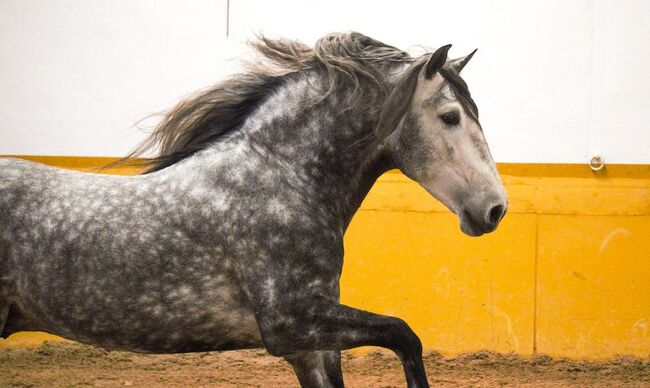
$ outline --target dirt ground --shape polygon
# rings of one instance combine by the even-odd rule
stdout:
[[[0,387],[96,386],[197,387],[296,387],[297,381],[290,367],[283,360],[271,356],[261,350],[201,353],[178,355],[146,355],[106,350],[74,343],[46,344],[36,349],[8,349],[0,351]],[[453,357],[443,357],[437,353],[427,353],[425,361],[431,385],[438,387],[483,387],[506,386],[541,387],[650,387],[650,359],[645,360],[629,357],[620,358],[604,362],[557,360],[542,356],[529,358],[485,352],[479,352]],[[342,355],[346,387],[404,387],[405,383],[400,364],[392,354],[377,351],[361,356],[346,352]]]

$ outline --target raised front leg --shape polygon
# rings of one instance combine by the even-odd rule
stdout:
[[[295,239],[278,239],[276,245],[264,252],[265,260],[252,262],[244,261],[239,262],[238,273],[241,283],[254,309],[263,342],[268,352],[275,356],[292,357],[313,351],[337,351],[363,346],[378,346],[393,350],[401,360],[405,372],[408,388],[429,387],[423,363],[421,341],[406,323],[401,319],[372,313],[339,304],[339,282],[343,261],[343,250],[342,235],[322,232],[304,233],[299,230],[289,234],[300,237]],[[315,380],[307,380],[304,384],[309,384]]]
[[[297,376],[302,388],[340,388],[344,386],[341,368],[341,360],[339,351],[309,351],[285,356],[285,358],[292,366]]]
[[[258,309],[258,321],[266,348],[272,355],[289,357],[306,351],[325,350],[340,350],[363,346],[378,346],[387,348],[395,352],[402,362],[406,376],[408,387],[429,387],[422,359],[422,346],[420,340],[404,321],[400,319],[371,313],[341,305],[323,298],[305,298],[290,301],[272,307]]]

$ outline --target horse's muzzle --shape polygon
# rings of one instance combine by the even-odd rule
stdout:
[[[479,209],[474,209],[471,207],[465,207],[460,214],[460,226],[462,231],[469,236],[477,237],[495,230],[507,211],[507,206],[505,203],[497,202],[487,206],[487,210]]]

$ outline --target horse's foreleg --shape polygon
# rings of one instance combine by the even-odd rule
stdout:
[[[340,350],[363,346],[378,346],[390,349],[396,353],[402,362],[406,376],[408,387],[429,387],[422,359],[422,346],[418,337],[403,320],[375,314],[352,308],[319,298],[315,300],[294,301],[287,305],[280,306],[276,305],[269,309],[265,308],[258,310],[258,321],[266,348],[272,355],[283,356],[306,351],[319,350]]]
[[[344,386],[341,368],[340,351],[311,351],[292,354],[284,358],[292,365],[302,388],[316,388],[320,387],[335,388]]]

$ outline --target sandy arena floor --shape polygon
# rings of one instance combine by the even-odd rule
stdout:
[[[186,354],[182,355],[148,355],[111,351],[73,343],[44,344],[36,349],[14,349],[0,350],[0,387],[94,386],[201,387],[296,387],[297,381],[290,367],[281,359],[272,357],[262,350]],[[521,358],[513,355],[501,355],[486,351],[447,358],[433,352],[426,355],[425,361],[431,385],[438,387],[484,387],[507,386],[542,387],[650,387],[650,361],[627,357],[603,362],[580,362],[552,359],[548,357]],[[346,387],[405,387],[401,365],[390,353],[378,352],[358,356],[345,352],[343,364]]]

